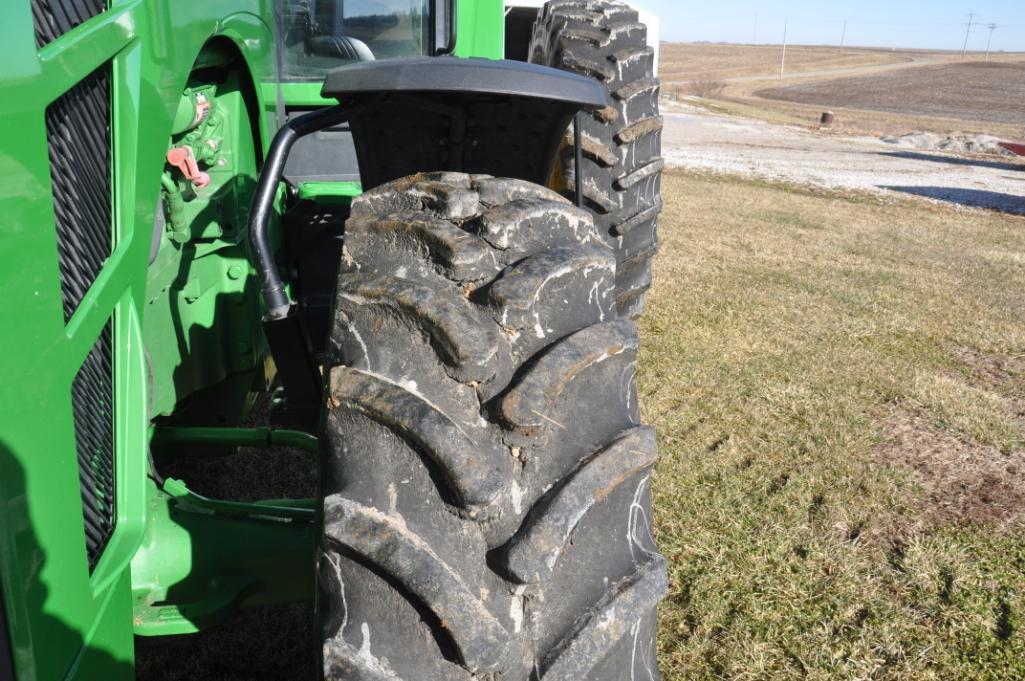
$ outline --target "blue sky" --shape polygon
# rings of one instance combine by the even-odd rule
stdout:
[[[990,32],[986,26],[992,22],[999,26],[993,34],[993,50],[1025,51],[1025,0],[888,0],[729,0],[717,2],[699,2],[692,0],[637,0],[639,5],[661,15],[664,41],[713,41],[754,43],[757,17],[757,42],[762,43],[778,43],[782,41],[784,20],[788,20],[789,41],[800,44],[839,44],[844,20],[848,20],[846,40],[847,45],[932,48],[960,50],[963,44],[969,11],[977,14],[969,40],[969,49],[984,50]]]

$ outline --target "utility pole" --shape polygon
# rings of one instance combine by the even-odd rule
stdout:
[[[842,35],[841,36],[840,45],[841,51],[845,44],[845,39],[847,30],[848,20],[845,20],[843,23]]]
[[[994,31],[998,28],[998,25],[994,23],[991,23],[986,26],[990,31],[987,43],[986,54],[985,61],[989,62],[991,44]]]
[[[781,63],[780,74],[780,80],[784,80],[785,65],[785,61],[787,44],[788,22],[789,21],[785,20],[784,25],[784,30],[783,43]]]
[[[968,42],[970,33],[972,26],[973,21],[976,16],[974,12],[968,14],[968,21],[962,54],[963,59],[966,55]]]
[[[759,16],[757,12],[754,16],[754,42],[753,44],[757,45],[758,41],[758,32]]]

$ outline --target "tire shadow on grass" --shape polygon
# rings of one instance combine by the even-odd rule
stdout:
[[[887,190],[965,206],[994,210],[1021,215],[1025,215],[1025,196],[984,190],[955,187],[927,186],[908,186],[880,185],[879,188]]]

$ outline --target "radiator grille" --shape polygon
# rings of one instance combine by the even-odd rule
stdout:
[[[96,70],[49,106],[46,111],[46,122],[65,322],[67,322],[100,271],[111,250],[110,125],[110,64]]]
[[[106,0],[31,0],[32,11],[35,27],[36,47],[41,48],[80,24],[104,11],[106,7]]]
[[[73,380],[72,387],[72,400],[77,456],[80,478],[86,541],[90,569],[94,567],[113,531],[115,515],[113,376],[111,325],[109,321]]]
[[[64,322],[70,319],[110,255],[112,243],[110,100],[111,66],[107,64],[90,74],[47,108],[45,118],[47,131]],[[86,542],[90,569],[94,566],[110,538],[115,520],[113,350],[111,325],[109,321],[73,380],[71,393]]]

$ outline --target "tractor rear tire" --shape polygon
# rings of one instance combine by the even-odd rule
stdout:
[[[597,226],[617,254],[616,299],[620,318],[638,318],[643,312],[645,291],[651,286],[651,261],[657,251],[657,219],[661,210],[660,179],[664,162],[661,156],[662,119],[658,109],[659,82],[654,76],[654,53],[647,43],[647,28],[638,21],[638,12],[619,0],[552,0],[545,5],[536,22],[528,54],[531,62],[577,73],[598,80],[606,93],[606,105],[602,110],[581,114],[584,204],[593,212]],[[573,134],[568,132],[550,184],[565,195],[572,195],[575,185]]]
[[[667,591],[666,565],[652,538],[650,478],[657,450],[652,428],[640,425],[634,376],[638,335],[633,322],[616,318],[614,295],[615,256],[594,228],[591,216],[551,190],[525,182],[453,173],[430,173],[405,178],[371,190],[354,201],[347,225],[328,351],[331,360],[322,435],[321,505],[323,529],[319,545],[318,602],[325,679],[386,681],[612,681],[659,678],[655,657],[655,606]]]

